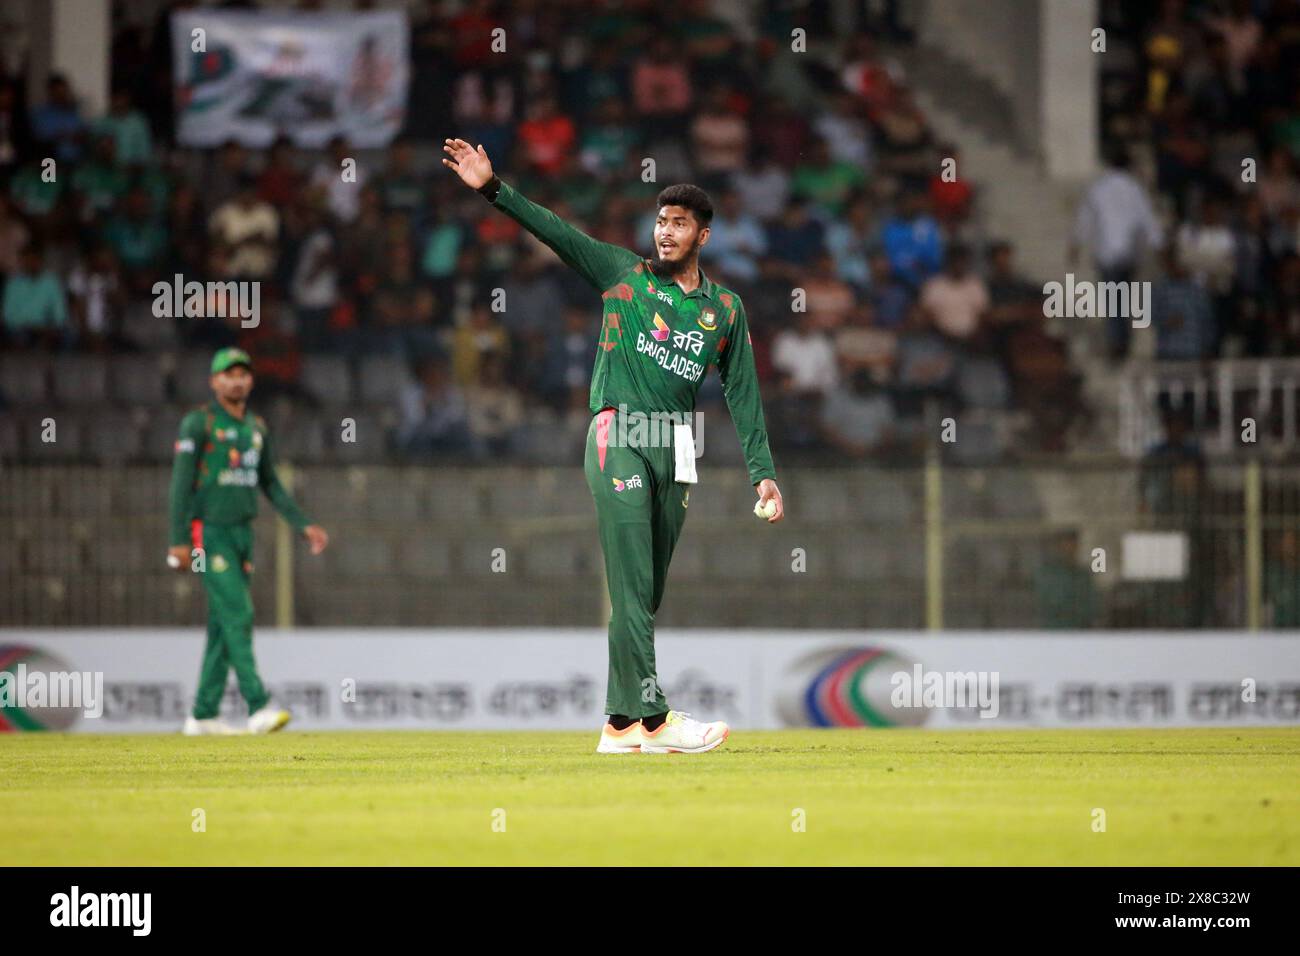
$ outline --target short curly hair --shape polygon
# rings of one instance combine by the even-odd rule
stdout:
[[[714,210],[713,205],[708,195],[703,189],[691,184],[677,184],[668,187],[661,191],[657,199],[657,207],[661,208],[669,205],[682,207],[691,211],[702,228],[710,225]]]

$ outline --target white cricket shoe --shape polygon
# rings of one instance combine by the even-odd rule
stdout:
[[[686,712],[670,711],[662,725],[652,732],[641,726],[641,753],[702,753],[717,748],[728,738],[730,730],[726,723],[719,721],[706,723],[695,720]]]
[[[220,736],[236,735],[241,732],[222,721],[220,718],[196,719],[192,715],[187,717],[182,730],[182,735],[189,736],[218,735]]]
[[[252,734],[266,734],[279,730],[289,723],[291,716],[287,710],[268,704],[248,717],[248,732]]]
[[[639,720],[622,730],[617,730],[608,721],[604,727],[596,752],[609,754],[630,753],[639,753],[641,749],[642,737],[642,728]]]

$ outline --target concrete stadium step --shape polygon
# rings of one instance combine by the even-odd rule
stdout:
[[[398,560],[395,572],[398,576],[406,577],[437,578],[449,576],[453,570],[453,556],[450,542],[426,534],[404,538],[398,542],[397,549]]]
[[[345,530],[338,530],[337,534],[339,546],[328,549],[323,556],[328,556],[331,570],[354,581],[392,576],[397,570],[394,543],[390,536],[381,537],[358,534],[347,535]]]
[[[928,46],[903,55],[915,95],[940,140],[954,143],[962,152],[957,174],[978,186],[980,211],[990,237],[1007,239],[1016,244],[1019,269],[1026,275],[1041,282],[1064,274],[1072,206],[1073,190],[1054,182],[1041,171],[1024,133],[1015,127],[1011,104],[1005,94],[992,82],[943,51]],[[967,56],[978,56],[972,49]]]
[[[53,360],[51,373],[55,399],[62,405],[74,407],[101,406],[108,400],[109,359],[105,355],[58,355]]]
[[[109,370],[109,392],[112,399],[125,406],[156,406],[164,403],[166,390],[166,376],[162,361],[158,355],[124,355],[114,357]]]
[[[155,516],[168,514],[170,472],[163,469],[147,466],[133,466],[124,470],[125,480],[117,483],[115,505],[118,514],[138,516]]]
[[[165,571],[164,556],[167,545],[168,523],[165,517],[155,517],[150,520],[136,517],[116,519],[105,524],[102,532],[91,541],[88,548],[91,565],[101,573],[132,572],[159,573]]]
[[[915,90],[935,90],[943,92],[943,105],[950,111],[958,115],[979,117],[981,131],[991,140],[1017,144],[1023,151],[1027,144],[1025,135],[1016,124],[1010,102],[996,84],[955,59],[939,46],[926,45],[895,51],[905,67],[909,84]],[[967,55],[979,55],[972,48]]]
[[[994,467],[975,470],[957,468],[946,468],[941,479],[945,521],[1000,518],[1022,518],[1029,519],[1039,517],[1043,511],[1038,493],[1038,485],[1021,470],[1014,468]]]
[[[213,397],[209,382],[212,356],[209,352],[191,351],[180,354],[176,360],[172,376],[173,393],[177,402],[187,408],[208,402]]]
[[[12,406],[41,408],[50,402],[50,373],[51,363],[48,357],[39,354],[14,354],[0,355],[0,392],[7,404]]]
[[[353,374],[348,360],[342,357],[318,355],[304,355],[299,383],[323,405],[330,407],[341,406],[345,408],[354,404]]]
[[[513,549],[522,561],[525,575],[533,579],[584,577],[599,573],[602,563],[599,545],[591,535],[585,534],[579,536],[570,534],[563,536],[548,536],[531,539]]]
[[[860,534],[842,533],[831,539],[831,546],[819,561],[816,549],[810,549],[808,574],[855,582],[893,580],[913,583],[923,581],[925,574],[925,540],[920,534],[872,535],[873,548],[862,548]],[[817,565],[826,565],[825,570]]]
[[[0,413],[0,462],[15,460],[19,457],[22,451],[23,439],[22,435],[23,427],[21,419],[16,416]]]
[[[48,442],[42,440],[41,429],[29,422],[22,436],[25,457],[33,461],[68,462],[76,461],[83,457],[83,431],[80,422],[70,415],[61,413],[54,413],[49,416],[55,420],[55,440]]]

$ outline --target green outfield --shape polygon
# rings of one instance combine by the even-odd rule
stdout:
[[[0,815],[10,864],[283,864],[287,865],[594,864],[610,865],[747,864],[839,865],[1020,864],[1300,865],[1300,730],[1289,729],[1114,731],[940,732],[920,730],[739,732],[718,752],[697,756],[596,756],[591,733],[285,733],[269,737],[215,738],[17,734],[0,739]],[[1094,832],[1095,809],[1105,811],[1105,832]],[[206,832],[194,832],[195,810],[203,810]]]

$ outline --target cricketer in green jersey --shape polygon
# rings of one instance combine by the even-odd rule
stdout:
[[[231,667],[249,711],[248,733],[265,733],[282,728],[290,719],[289,711],[273,706],[259,676],[253,653],[253,607],[249,588],[253,553],[252,522],[257,513],[257,490],[263,491],[279,513],[309,541],[312,554],[320,554],[328,544],[328,533],[305,517],[277,476],[269,433],[264,419],[247,411],[247,400],[253,384],[252,363],[248,353],[231,347],[217,351],[210,368],[215,400],[186,414],[175,447],[170,493],[170,530],[169,565],[180,571],[201,571],[208,600],[207,639],[194,706],[183,732],[188,735],[237,733],[217,716]]]
[[[744,306],[737,294],[709,280],[698,267],[699,250],[708,240],[713,209],[707,194],[693,185],[674,185],[660,192],[654,234],[656,256],[648,260],[627,249],[591,238],[498,179],[484,150],[459,139],[447,139],[443,163],[499,209],[535,235],[602,295],[603,315],[590,392],[590,422],[584,467],[595,504],[611,605],[606,711],[609,715],[596,751],[603,753],[702,753],[720,747],[730,732],[725,722],[702,722],[669,708],[658,682],[654,645],[654,616],[661,604],[669,563],[684,523],[694,471],[694,447],[685,417],[694,412],[696,396],[710,365],[716,365],[763,516],[775,524],[785,514],[769,448]],[[670,429],[643,425],[666,418],[680,422]]]

